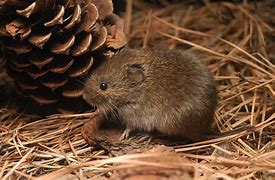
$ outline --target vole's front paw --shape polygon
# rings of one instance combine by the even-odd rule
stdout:
[[[137,135],[134,137],[132,137],[136,139],[138,143],[141,143],[150,144],[150,143],[153,139],[154,137],[150,134],[144,133],[146,134],[141,134]]]
[[[129,141],[133,140],[137,142],[138,143],[148,142],[146,143],[149,144],[153,138],[149,133],[139,132],[134,130],[130,128],[126,128],[122,134],[120,138],[120,141]],[[130,134],[133,133],[133,135]]]
[[[130,137],[130,133],[134,130],[132,129],[127,127],[122,134],[123,135],[121,135],[119,140],[122,141],[123,141],[129,138]]]

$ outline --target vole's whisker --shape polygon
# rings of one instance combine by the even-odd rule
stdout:
[[[103,104],[104,110],[104,114],[107,120],[108,120],[109,116],[108,118],[108,113],[110,113],[109,109],[108,108],[105,104]]]
[[[105,109],[104,105],[97,105],[97,109],[104,114],[105,118],[106,120],[107,118],[106,107]]]
[[[117,110],[118,110],[116,106],[114,104],[110,103],[106,104],[109,108],[112,114],[112,116],[113,114],[115,118],[119,119],[119,115]]]

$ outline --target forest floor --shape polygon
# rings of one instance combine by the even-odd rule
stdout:
[[[125,28],[129,41],[129,46],[135,48],[174,48],[187,49],[192,48],[206,55],[203,59],[213,74],[218,85],[219,95],[219,103],[215,115],[215,121],[220,131],[225,132],[247,126],[252,127],[237,133],[218,138],[190,144],[186,142],[172,142],[162,139],[155,139],[151,142],[137,138],[122,142],[118,141],[121,130],[107,129],[102,133],[108,134],[108,141],[104,142],[98,147],[91,146],[82,138],[80,130],[84,123],[89,121],[92,113],[68,115],[54,115],[33,121],[33,116],[21,114],[16,111],[16,107],[9,105],[0,107],[0,180],[5,178],[12,179],[91,179],[188,179],[275,179],[275,47],[275,1],[269,0],[262,2],[240,3],[220,2],[191,5],[186,3],[154,5],[139,1],[131,1],[127,3],[126,12],[121,14],[125,21]],[[6,86],[4,82],[0,82],[0,86]],[[1,72],[0,76],[4,76]]]

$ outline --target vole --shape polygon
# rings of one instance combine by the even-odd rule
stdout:
[[[104,118],[111,114],[112,119],[116,117],[127,127],[120,139],[127,138],[132,130],[139,130],[147,132],[156,131],[164,135],[170,136],[176,136],[193,140],[199,139],[206,134],[210,133],[213,122],[213,116],[217,102],[217,93],[215,83],[211,74],[207,68],[196,54],[189,51],[177,50],[131,49],[126,48],[98,66],[87,80],[84,86],[83,97],[90,105],[98,107],[99,116],[91,120],[93,125],[90,125],[90,129],[85,128],[85,133],[92,133],[97,130],[103,120],[108,120]],[[97,137],[89,137],[96,141]]]

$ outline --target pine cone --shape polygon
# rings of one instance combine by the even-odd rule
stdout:
[[[0,3],[0,38],[3,54],[6,60],[9,75],[15,80],[15,87],[18,93],[29,98],[44,107],[51,107],[62,113],[71,112],[78,112],[85,109],[85,102],[82,97],[82,90],[85,79],[89,74],[94,64],[98,64],[104,56],[110,52],[114,52],[124,46],[126,42],[121,19],[113,13],[113,6],[111,0],[5,0]]]

